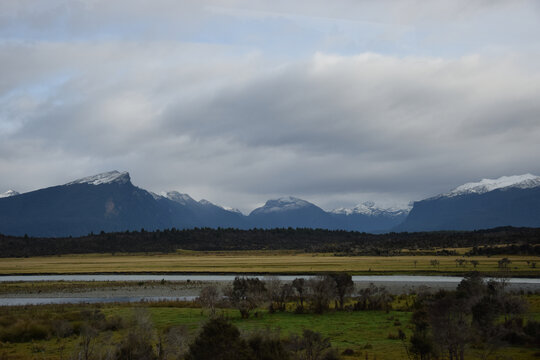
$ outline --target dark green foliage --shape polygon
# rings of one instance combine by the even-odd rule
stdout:
[[[291,249],[315,252],[329,252],[346,255],[397,255],[404,249],[424,249],[432,254],[435,248],[475,247],[471,254],[478,255],[496,253],[500,247],[487,248],[482,246],[501,244],[512,244],[517,253],[537,254],[540,249],[540,229],[532,228],[521,228],[503,227],[488,230],[470,231],[450,231],[407,233],[392,233],[379,235],[349,231],[313,229],[250,229],[252,230],[198,228],[182,230],[170,229],[152,232],[140,232],[134,231],[98,234],[79,237],[45,238],[20,237],[0,235],[0,253],[5,257],[16,257],[63,254],[134,252],[173,252],[178,248],[203,251],[222,250],[236,250]]]
[[[472,256],[501,255],[499,254],[510,255],[527,255],[540,256],[540,245],[536,245],[528,243],[524,243],[522,244],[515,244],[504,246],[496,246],[486,245],[481,247],[475,246],[472,250],[467,253],[467,255]]]
[[[295,311],[296,312],[301,314],[304,310],[304,304],[307,288],[306,280],[303,278],[297,278],[293,280],[292,285],[295,291],[297,301],[297,305]]]
[[[152,360],[157,358],[155,353],[150,339],[137,329],[131,329],[128,333],[122,340],[117,349],[116,354],[116,359],[121,360]]]
[[[340,358],[336,351],[331,348],[331,344],[328,338],[323,338],[320,333],[305,329],[301,337],[297,335],[293,335],[287,340],[287,345],[294,359],[311,360],[336,360]]]
[[[451,360],[463,360],[470,347],[474,347],[481,357],[487,357],[505,342],[513,344],[528,344],[533,338],[527,334],[521,314],[525,311],[524,300],[505,292],[504,284],[492,281],[485,283],[482,277],[474,272],[463,279],[456,291],[449,292],[441,291],[431,296],[423,296],[415,306],[416,309],[412,317],[414,331],[411,337],[409,350],[416,358],[425,359],[442,356]],[[530,331],[534,331],[534,323]],[[506,319],[502,323],[501,318]]]
[[[357,300],[353,307],[353,310],[360,311],[368,310],[372,311],[375,310],[379,310],[388,311],[392,309],[391,303],[393,298],[384,287],[378,287],[371,283],[370,286],[366,288],[360,289],[358,292]]]
[[[344,273],[336,273],[328,275],[334,280],[335,284],[335,291],[336,297],[338,301],[338,309],[343,310],[345,298],[349,295],[354,291],[354,283],[350,274]]]
[[[186,356],[186,360],[206,360],[210,359],[219,360],[243,360],[254,359],[254,356],[246,341],[241,338],[239,330],[223,318],[215,318],[208,321],[203,327],[202,331],[192,344],[189,346],[189,350]]]
[[[421,308],[414,312],[412,316],[411,322],[413,326],[413,334],[410,339],[410,345],[409,352],[416,358],[422,360],[429,360],[434,354],[434,345],[433,340],[429,331],[429,317],[426,308]]]
[[[318,314],[321,314],[329,309],[329,305],[332,299],[334,299],[336,292],[336,285],[334,280],[330,276],[326,275],[324,276],[319,276],[309,279],[307,283],[308,285],[310,306],[313,311]]]
[[[226,290],[226,294],[233,306],[240,311],[242,318],[249,318],[250,312],[255,309],[264,301],[266,290],[264,282],[257,278],[236,277],[233,282],[232,287]]]
[[[27,342],[33,340],[39,340],[47,338],[50,332],[50,328],[47,324],[40,321],[29,319],[19,319],[14,323],[10,326],[0,328],[0,341],[7,342]]]
[[[286,360],[290,359],[288,352],[284,349],[283,342],[277,337],[271,337],[261,333],[257,333],[248,338],[248,344],[253,353],[254,359],[259,360]]]

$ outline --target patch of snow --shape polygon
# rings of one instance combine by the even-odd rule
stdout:
[[[83,178],[70,182],[64,185],[84,184],[97,185],[116,183],[121,184],[125,184],[130,182],[130,177],[128,172],[111,171],[91,176]]]
[[[216,205],[209,201],[205,199],[201,199],[198,203],[204,206],[216,206]]]
[[[165,193],[164,192],[164,197],[168,198],[170,200],[174,201],[183,205],[185,205],[197,203],[194,199],[187,194],[180,193],[176,191],[170,191]]]
[[[239,209],[225,206],[222,206],[222,207],[224,210],[240,214],[244,215],[243,214]]]
[[[9,190],[5,192],[1,194],[0,193],[0,198],[5,198],[14,196],[19,195],[19,193],[13,190]]]
[[[369,216],[398,216],[407,214],[411,210],[411,205],[405,208],[399,207],[384,207],[378,206],[372,201],[367,201],[358,205],[353,208],[340,208],[332,210],[331,213],[343,215],[348,215],[359,214]]]
[[[160,195],[159,195],[151,191],[147,191],[154,199],[155,200],[163,199],[165,197]]]
[[[481,181],[468,183],[459,186],[448,193],[440,195],[446,197],[451,197],[468,194],[483,194],[497,189],[514,188],[522,188],[520,189],[539,187],[540,185],[540,176],[536,176],[531,174],[526,174],[522,175],[505,176],[495,179],[482,179]]]
[[[266,213],[287,211],[294,210],[310,206],[314,206],[314,205],[304,200],[291,196],[287,196],[272,200],[268,200],[263,207],[254,210],[254,212],[259,213]]]

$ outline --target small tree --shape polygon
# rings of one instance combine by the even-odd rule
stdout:
[[[80,336],[80,340],[79,347],[80,349],[78,357],[84,360],[88,360],[93,358],[96,343],[96,339],[98,335],[98,331],[87,323],[86,323],[81,327]]]
[[[220,298],[220,293],[218,288],[214,285],[205,286],[201,291],[198,299],[201,304],[204,308],[209,309],[211,316],[215,316],[215,308]]]
[[[339,273],[335,274],[328,275],[334,280],[335,286],[335,294],[338,301],[338,309],[343,310],[345,298],[353,292],[354,288],[354,283],[350,274],[344,273]]]
[[[293,288],[291,284],[286,283],[282,283],[277,276],[267,276],[264,280],[267,291],[267,298],[269,302],[269,312],[280,311],[285,311],[287,302],[291,297],[293,292]]]
[[[332,350],[329,338],[323,338],[320,333],[318,333],[307,329],[303,331],[302,338],[295,334],[289,338],[289,347],[295,359],[310,360],[339,359],[339,356]]]
[[[265,285],[259,278],[254,278],[236,277],[231,287],[226,290],[226,295],[229,299],[232,305],[240,311],[242,318],[249,318],[250,312],[255,309],[263,303],[266,291]]]
[[[157,349],[159,359],[170,359],[168,358],[179,359],[186,352],[188,344],[189,334],[188,329],[184,326],[172,326],[164,329],[158,336],[158,344]]]
[[[116,359],[121,360],[143,359],[148,360],[155,359],[159,356],[154,351],[153,344],[155,337],[155,329],[149,313],[146,309],[134,308],[133,325],[117,347],[116,355]],[[157,350],[161,350],[160,345]]]
[[[318,276],[308,280],[309,300],[310,298],[311,307],[315,313],[322,313],[329,309],[329,303],[334,297],[336,293],[336,285],[334,280],[329,276]]]
[[[297,278],[292,281],[292,286],[295,291],[298,304],[297,305],[296,311],[298,312],[302,312],[304,308],[304,304],[307,288],[307,284],[305,279],[303,278]]]

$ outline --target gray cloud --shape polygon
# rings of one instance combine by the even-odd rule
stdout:
[[[355,51],[356,55],[334,55],[325,51],[325,35],[310,42],[309,55],[273,56],[260,42],[260,29],[254,32],[255,40],[228,41],[218,38],[219,27],[240,23],[283,21],[307,28],[322,21],[369,22],[381,23],[389,44],[411,32],[427,35],[434,20],[440,20],[443,28],[460,28],[486,16],[489,25],[502,13],[522,14],[532,3],[486,2],[432,2],[426,7],[397,5],[381,7],[379,2],[361,3],[370,10],[359,16],[360,8],[340,6],[331,11],[321,1],[310,6],[278,4],[271,8],[263,2],[236,3],[235,8],[224,8],[215,3],[160,2],[156,8],[132,1],[122,22],[124,3],[109,9],[99,2],[60,2],[35,9],[23,2],[2,2],[0,14],[0,65],[4,71],[0,81],[0,192],[11,188],[24,192],[110,169],[129,170],[136,185],[155,191],[174,189],[247,211],[273,196],[297,195],[329,208],[371,200],[406,202],[443,192],[466,181],[529,172],[539,174],[540,107],[536,98],[540,90],[539,53],[535,53],[537,39],[525,50],[508,40],[485,42],[483,35],[469,41],[477,51],[462,50],[467,55],[449,56],[426,54],[426,48],[436,53],[439,46],[423,45],[401,54],[401,45],[377,52]],[[186,41],[196,31],[216,34],[215,41]],[[501,46],[494,53],[477,43]],[[512,35],[532,23],[526,19]],[[447,41],[437,30],[430,36]],[[377,42],[379,29],[368,39]],[[351,41],[353,32],[342,35]],[[209,26],[208,19],[220,20]]]

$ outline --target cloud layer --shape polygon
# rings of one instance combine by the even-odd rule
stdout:
[[[326,12],[323,3],[310,6],[260,3],[230,3],[228,8],[216,3],[181,3],[163,1],[152,7],[137,2],[119,3],[111,9],[98,2],[48,2],[41,10],[23,2],[4,2],[0,14],[0,65],[4,71],[0,81],[0,192],[9,189],[27,191],[111,169],[129,170],[135,184],[153,191],[176,190],[247,211],[271,197],[290,194],[302,197],[328,208],[351,205],[367,200],[403,203],[445,191],[469,180],[528,172],[540,174],[537,155],[540,151],[540,77],[538,43],[527,30],[538,30],[538,9],[533,2],[519,2],[511,8],[507,2],[456,2],[448,8],[443,1],[424,8],[410,1],[406,12],[397,1],[384,7],[369,1],[346,12],[346,3]],[[504,11],[506,22],[521,25],[489,35],[476,32],[484,25],[488,31]],[[471,35],[461,47],[440,29]],[[282,30],[290,31],[281,44],[277,42]],[[326,31],[316,33],[317,24]]]

